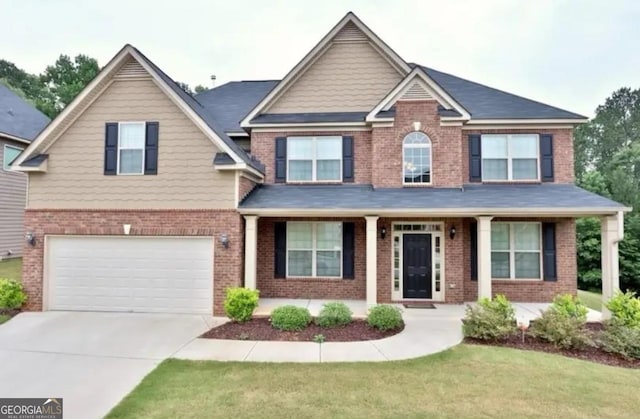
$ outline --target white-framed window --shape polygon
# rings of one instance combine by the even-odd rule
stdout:
[[[287,222],[287,277],[342,277],[342,223],[338,222]]]
[[[481,136],[482,156],[482,181],[518,181],[539,180],[539,136],[535,134],[485,134]]]
[[[508,223],[496,222],[491,224],[491,261],[492,279],[541,279],[542,265],[541,223],[535,222],[514,222]]]
[[[118,132],[118,175],[144,175],[145,146],[145,122],[120,122]]]
[[[431,141],[427,135],[422,132],[417,131],[408,134],[403,140],[403,183],[408,185],[415,184],[431,184],[432,163],[431,146]]]
[[[287,181],[292,182],[325,182],[342,181],[342,137],[338,136],[324,136],[320,137],[287,137]]]
[[[19,147],[14,146],[5,144],[3,151],[3,169],[8,171],[12,162],[17,158],[24,149]]]

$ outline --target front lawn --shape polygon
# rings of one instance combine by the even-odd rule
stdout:
[[[15,258],[13,259],[8,259],[0,261],[0,278],[6,278],[21,281],[22,269],[22,258]]]
[[[598,311],[602,311],[602,295],[599,293],[581,290],[578,290],[578,296],[583,303],[588,307],[594,310]]]
[[[461,345],[442,353],[407,361],[378,363],[320,364],[283,364],[203,362],[172,360],[165,361],[110,413],[107,418],[144,418],[204,417],[237,418],[266,417],[295,418],[334,417],[355,418],[406,417],[515,417],[612,418],[637,417],[637,396],[626,389],[640,389],[640,371],[607,366],[548,354],[485,346]]]

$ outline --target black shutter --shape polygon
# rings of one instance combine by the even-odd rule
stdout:
[[[145,162],[144,175],[156,175],[158,166],[158,148],[159,126],[159,122],[146,122],[145,149]]]
[[[276,137],[275,154],[275,183],[282,183],[286,182],[287,150],[287,137]]]
[[[343,166],[343,182],[354,182],[354,138],[350,136],[346,136],[342,138],[342,142]]]
[[[343,279],[355,279],[354,267],[355,245],[355,223],[351,222],[345,222],[343,225]]]
[[[275,222],[274,225],[275,250],[274,277],[277,278],[286,278],[286,236],[287,232],[286,227],[286,222]]]
[[[469,182],[482,182],[481,165],[481,135],[474,134],[468,136],[469,146]]]
[[[473,222],[469,224],[470,244],[470,275],[472,281],[477,281],[478,277],[478,262],[477,239],[477,222]]]
[[[542,182],[554,182],[554,174],[553,147],[553,136],[550,134],[541,134],[540,137],[540,164],[541,178]]]
[[[118,138],[118,123],[106,123],[105,128],[105,147],[104,170],[104,175],[117,175],[117,160]]]
[[[555,228],[555,223],[543,223],[542,226],[543,272],[543,277],[544,281],[557,281],[556,264],[556,251]]]

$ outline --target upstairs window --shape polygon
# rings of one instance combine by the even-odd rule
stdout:
[[[288,137],[287,142],[287,181],[292,182],[327,182],[342,181],[342,137],[336,136],[325,136],[323,137]]]
[[[534,181],[539,180],[539,139],[537,134],[490,134],[481,136],[482,158],[482,181]]]
[[[421,132],[412,132],[405,137],[403,141],[403,183],[408,185],[415,184],[431,184],[431,142],[428,136]]]
[[[8,171],[12,162],[18,157],[23,150],[22,148],[12,146],[8,145],[4,145],[3,156],[3,169]]]
[[[138,122],[128,123],[119,123],[118,154],[118,174],[139,175],[144,174],[145,144],[145,122],[136,123]]]

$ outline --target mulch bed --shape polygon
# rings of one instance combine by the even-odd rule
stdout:
[[[493,342],[468,338],[464,338],[464,343],[481,345],[507,347],[516,349],[536,351],[562,355],[568,357],[594,362],[602,364],[627,368],[640,369],[640,360],[629,360],[614,354],[606,352],[596,347],[586,347],[580,350],[569,350],[556,348],[554,345],[546,341],[525,334],[524,343],[522,340],[522,335],[519,333],[510,337],[506,340]],[[587,323],[587,328],[592,334],[596,334],[604,328],[601,323]]]
[[[17,309],[0,309],[0,315],[8,315],[10,319],[11,318],[15,316],[21,312],[21,310]]]
[[[272,327],[268,318],[255,318],[245,323],[229,322],[210,330],[200,337],[204,338],[217,339],[289,341],[314,341],[314,336],[322,334],[327,342],[341,342],[375,340],[395,335],[404,329],[404,325],[398,329],[383,332],[369,326],[365,320],[353,320],[348,326],[333,328],[322,328],[312,323],[305,329],[299,332],[281,331]]]

